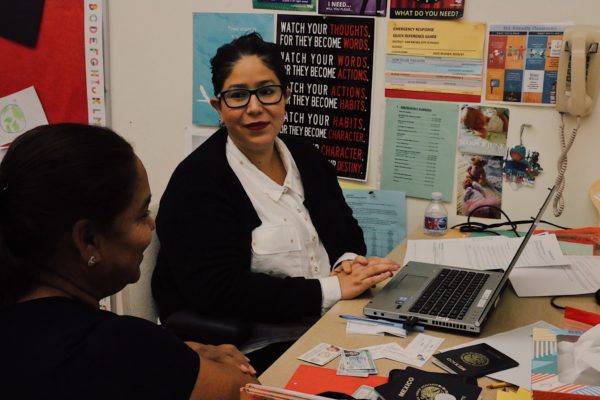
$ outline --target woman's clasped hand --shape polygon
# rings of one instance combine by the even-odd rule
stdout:
[[[391,277],[395,271],[399,269],[400,265],[394,261],[386,258],[374,257],[367,258],[363,256],[358,256],[352,260],[343,260],[330,274],[338,277],[342,294],[342,299],[351,299],[359,295],[370,287],[373,287]]]

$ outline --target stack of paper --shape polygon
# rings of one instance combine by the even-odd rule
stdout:
[[[564,256],[555,234],[545,234],[532,237],[520,257],[509,278],[517,295],[523,297],[586,294],[595,292],[600,285],[600,257],[572,255]],[[462,239],[422,240],[409,240],[404,262],[415,261],[482,270],[499,268],[506,269],[523,238],[509,238],[502,236],[489,236]]]
[[[482,270],[493,269],[506,269],[517,250],[523,238],[509,238],[502,236],[490,236],[470,238],[434,240],[408,240],[404,263],[415,261]],[[543,235],[532,237],[525,248],[514,269],[525,267],[556,266],[569,264],[561,250],[555,235]]]

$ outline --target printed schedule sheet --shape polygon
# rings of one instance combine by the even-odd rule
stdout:
[[[453,191],[454,157],[454,152],[447,149],[454,149],[456,145],[456,133],[458,121],[458,110],[457,105],[440,103],[411,101],[388,99],[386,106],[385,134],[383,156],[382,181],[382,188],[392,190],[403,190],[409,196],[429,199],[433,190],[442,192],[444,201],[449,201]]]

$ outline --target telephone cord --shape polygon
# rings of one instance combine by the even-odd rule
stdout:
[[[557,188],[553,201],[553,211],[555,216],[559,217],[564,210],[564,203],[563,192],[565,185],[565,179],[564,175],[567,168],[567,155],[570,149],[573,144],[581,123],[581,118],[577,116],[577,123],[568,139],[565,138],[565,128],[564,113],[560,112],[561,122],[559,128],[559,135],[562,152],[557,162],[558,173],[555,184]]]

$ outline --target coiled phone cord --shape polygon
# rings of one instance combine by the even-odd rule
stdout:
[[[577,117],[577,123],[568,139],[565,138],[565,130],[564,113],[560,112],[561,122],[559,126],[559,135],[562,152],[557,162],[558,174],[555,183],[557,190],[554,196],[553,203],[553,211],[555,216],[559,217],[562,213],[564,209],[564,203],[563,192],[565,185],[565,179],[564,175],[567,168],[567,155],[575,139],[578,130],[579,130],[581,122],[581,117]]]

